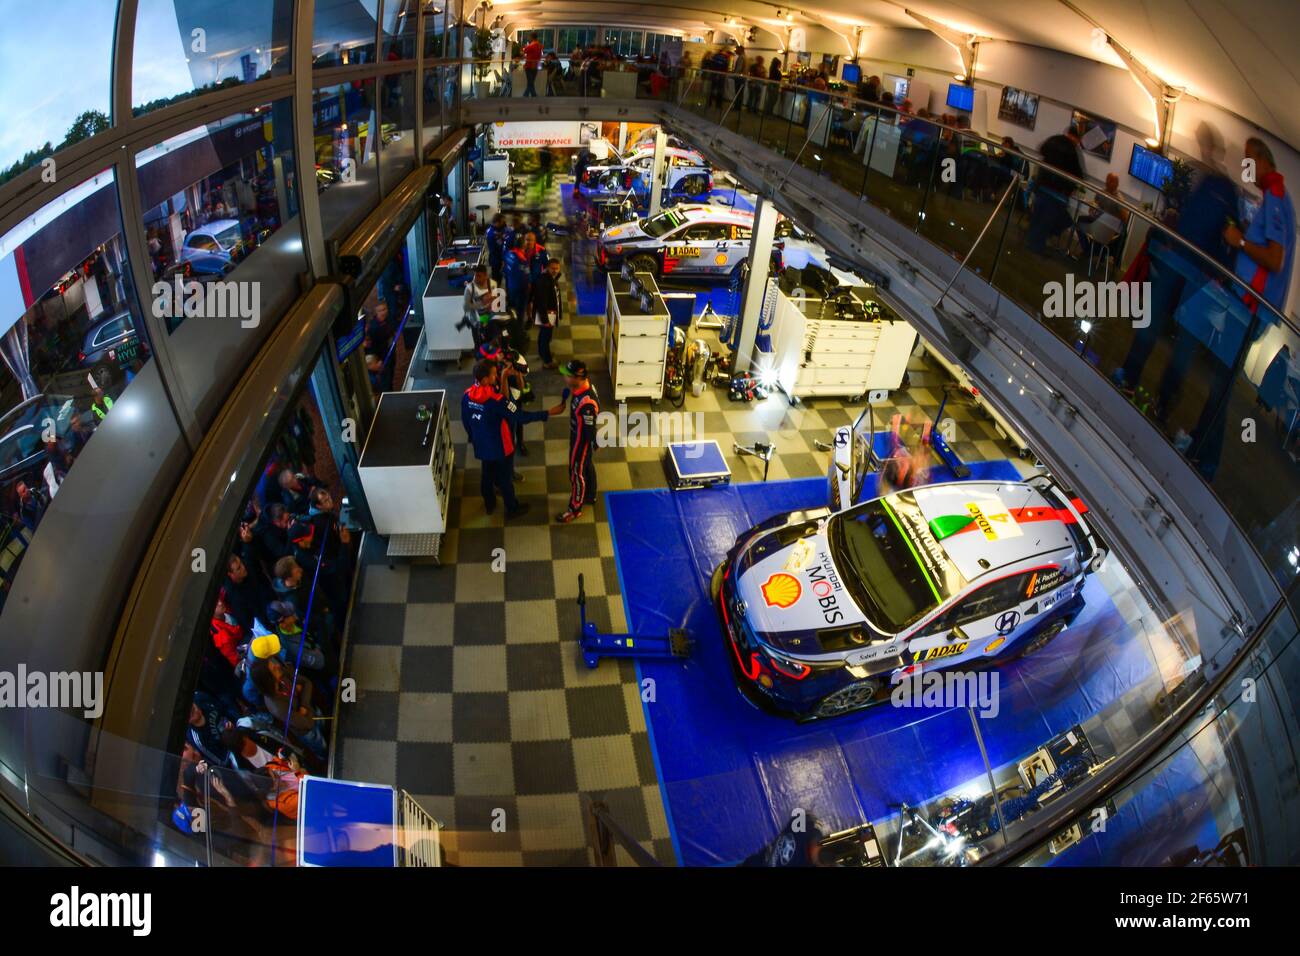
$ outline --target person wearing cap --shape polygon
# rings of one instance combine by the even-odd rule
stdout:
[[[268,615],[275,630],[275,635],[279,640],[284,659],[290,666],[297,667],[304,671],[325,672],[326,659],[324,653],[313,645],[299,623],[298,613],[293,603],[289,601],[273,601],[268,607]]]
[[[570,434],[569,472],[571,494],[567,510],[556,516],[560,523],[569,523],[581,516],[583,506],[594,502],[597,489],[595,468],[593,458],[596,442],[596,425],[599,407],[594,389],[590,384],[585,363],[574,359],[563,367],[568,383]],[[557,414],[565,409],[563,400],[551,411]]]
[[[517,500],[513,488],[514,429],[516,424],[544,420],[555,411],[524,412],[509,396],[501,392],[498,363],[490,360],[479,360],[474,369],[475,383],[462,396],[462,421],[481,466],[480,489],[488,515],[494,513],[498,491],[506,504],[506,519],[518,517],[527,511],[530,506]]]

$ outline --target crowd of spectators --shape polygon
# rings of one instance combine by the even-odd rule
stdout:
[[[179,772],[174,824],[184,832],[194,832],[195,809],[206,808],[208,828],[233,844],[232,851],[254,863],[265,862],[272,846],[287,854],[292,848],[299,778],[327,772],[328,728],[338,679],[340,647],[355,559],[353,534],[341,523],[332,489],[313,473],[310,414],[301,412],[262,474],[240,520],[237,535],[220,570],[221,579],[210,622],[210,642],[203,648],[196,689],[190,702]]]

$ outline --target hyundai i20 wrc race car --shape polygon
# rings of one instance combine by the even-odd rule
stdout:
[[[637,147],[622,158],[615,154],[611,162],[589,165],[583,172],[580,185],[584,190],[596,190],[610,192],[633,190],[641,195],[648,195],[651,189],[651,174],[653,167],[653,143],[648,150],[643,146]],[[671,196],[703,197],[713,189],[712,169],[705,158],[697,151],[681,146],[670,146],[665,148],[665,194]]]
[[[1037,650],[1062,631],[1081,609],[1085,576],[1098,568],[1105,555],[1085,523],[1083,503],[1063,495],[1048,478],[1038,477],[1025,481],[957,481],[899,491],[834,512],[829,508],[778,515],[741,535],[713,576],[712,591],[740,689],[759,706],[803,720],[847,713],[887,698],[893,685],[924,670],[980,667]]]
[[[599,266],[616,271],[626,259],[637,272],[650,272],[657,276],[728,277],[747,260],[753,224],[753,214],[723,206],[699,204],[676,205],[648,219],[630,221],[605,229],[601,235],[597,255]]]

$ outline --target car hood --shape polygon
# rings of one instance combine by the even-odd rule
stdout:
[[[839,569],[831,557],[825,521],[803,525],[802,535],[797,526],[774,530],[755,539],[736,557],[736,596],[745,603],[747,621],[764,643],[794,654],[818,654],[826,652],[817,636],[821,632],[865,624],[865,616],[850,596]]]
[[[638,222],[628,222],[607,228],[601,235],[601,242],[625,243],[643,240],[648,238]]]

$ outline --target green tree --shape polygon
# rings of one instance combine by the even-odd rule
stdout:
[[[99,110],[88,110],[79,115],[70,128],[60,148],[65,148],[88,138],[109,128],[109,117]]]

